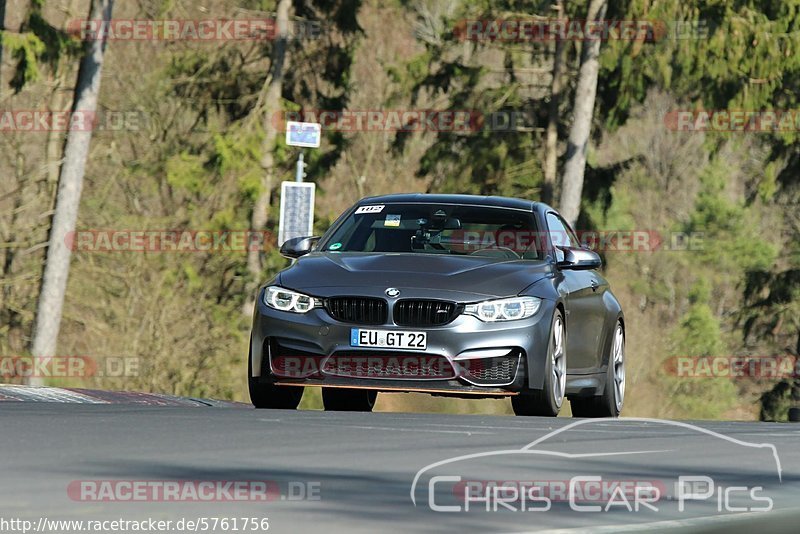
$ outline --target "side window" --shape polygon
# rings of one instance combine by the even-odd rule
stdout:
[[[571,243],[570,246],[577,247],[582,247],[582,243],[580,241],[577,236],[567,222],[560,216],[558,216],[559,221],[561,222],[566,231]]]
[[[552,243],[556,246],[575,246],[575,244],[571,242],[571,236],[561,218],[553,212],[548,212],[546,217]]]
[[[568,230],[567,226],[559,216],[553,212],[548,212],[546,216],[548,230],[553,247],[565,246],[570,247],[579,246],[577,240],[572,232]],[[554,252],[557,261],[563,261],[563,253],[560,249],[556,248]]]

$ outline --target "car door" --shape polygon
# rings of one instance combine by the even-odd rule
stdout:
[[[563,284],[566,289],[566,298],[567,360],[570,371],[589,371],[600,366],[600,347],[604,313],[603,294],[607,289],[607,283],[593,270],[576,270],[562,269]],[[556,212],[552,211],[545,214],[551,242],[556,261],[562,261],[565,256],[558,246],[577,247],[581,246],[568,224]]]

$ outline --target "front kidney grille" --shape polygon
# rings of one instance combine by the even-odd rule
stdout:
[[[356,324],[375,325],[381,325],[386,323],[387,319],[387,304],[385,299],[365,297],[335,297],[326,300],[326,308],[329,314],[335,319],[344,322]]]
[[[395,305],[393,311],[393,317],[395,324],[403,326],[436,326],[448,324],[458,315],[460,311],[458,305],[452,302],[435,300],[414,300],[409,299],[398,301]]]

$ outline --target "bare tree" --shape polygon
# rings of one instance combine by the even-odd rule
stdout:
[[[579,215],[587,153],[596,94],[599,66],[600,38],[583,43],[573,115],[573,120],[568,141],[560,202],[561,213],[570,224],[574,225]],[[605,16],[607,0],[591,0],[586,19],[587,23],[600,20]]]
[[[272,121],[274,114],[280,112],[280,102],[282,91],[286,58],[287,43],[289,36],[289,19],[292,0],[280,0],[277,7],[276,33],[270,69],[259,99],[263,106],[263,125],[265,134],[261,147],[261,165],[263,173],[261,187],[251,215],[251,230],[256,231],[263,230],[266,226],[271,199],[271,191],[274,185],[274,152],[278,133]],[[255,290],[262,272],[262,250],[248,250],[247,265],[251,278],[251,282],[247,292],[248,298],[245,303],[244,314],[251,313]],[[257,106],[256,112],[260,111],[261,106]]]
[[[81,61],[72,106],[73,122],[67,137],[59,180],[55,209],[50,231],[47,255],[33,331],[33,338],[31,351],[34,357],[46,357],[55,355],[71,258],[71,251],[67,244],[67,236],[75,229],[87,159],[92,135],[92,121],[97,108],[106,40],[107,35],[103,34],[87,41],[84,55]],[[93,0],[90,7],[89,20],[102,20],[107,23],[111,18],[114,0]]]
[[[551,204],[555,202],[555,188],[557,172],[558,128],[560,95],[562,87],[561,72],[564,50],[564,41],[556,37],[554,50],[552,72],[551,93],[548,111],[548,122],[546,131],[545,148],[544,182],[542,193],[542,200],[546,203]],[[559,19],[564,17],[564,9],[563,0],[557,0],[553,9],[557,11]]]

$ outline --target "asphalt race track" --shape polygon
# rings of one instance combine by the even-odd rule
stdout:
[[[698,422],[691,424],[636,420],[589,420],[394,413],[338,413],[255,410],[240,404],[144,395],[117,396],[83,391],[0,389],[0,446],[3,457],[0,520],[25,519],[39,529],[41,517],[50,520],[188,520],[229,518],[227,530],[218,522],[216,532],[233,531],[233,518],[268,519],[269,532],[343,532],[490,531],[515,532],[560,529],[587,529],[612,532],[676,528],[688,531],[799,531],[800,515],[800,426],[762,423]],[[636,481],[659,489],[659,497],[636,511],[617,501],[605,511],[608,498],[590,495],[584,476],[608,481]],[[179,498],[161,498],[150,489],[134,497],[122,490],[135,481],[157,485],[176,480],[184,484],[214,483],[215,492],[227,482],[245,482],[245,494],[193,500],[182,488]],[[466,511],[462,490],[467,482],[489,489],[493,480],[505,488],[538,480],[549,500],[475,499]],[[695,477],[693,490],[709,497],[684,499],[682,511],[674,481],[678,476]],[[575,489],[586,489],[587,500],[571,502],[557,489],[575,480]],[[249,481],[267,481],[267,497],[255,490]],[[430,502],[460,511],[432,511]],[[629,490],[623,498],[632,508],[635,499]],[[116,488],[111,494],[103,493],[103,485]],[[701,488],[701,476],[712,483]]]

